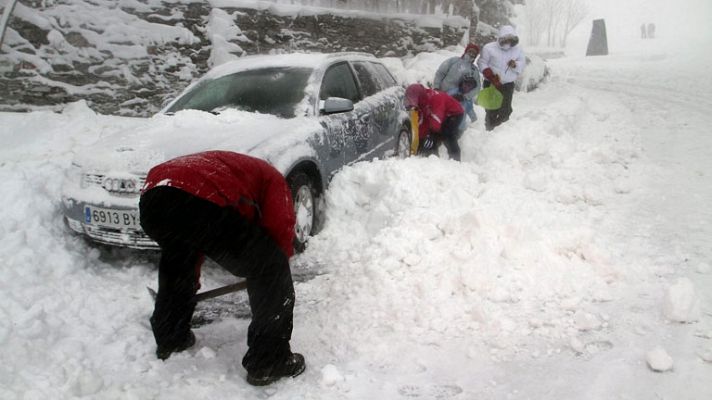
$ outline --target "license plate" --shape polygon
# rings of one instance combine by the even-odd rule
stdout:
[[[120,210],[108,209],[90,206],[86,206],[84,210],[84,222],[88,224],[105,227],[125,229],[139,229],[140,225],[138,211],[130,210]]]

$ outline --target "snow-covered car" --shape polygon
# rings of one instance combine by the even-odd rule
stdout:
[[[252,155],[266,160],[283,173],[291,188],[297,218],[295,248],[301,250],[309,237],[319,229],[320,197],[333,174],[345,165],[362,160],[408,154],[409,132],[407,117],[402,105],[403,89],[384,65],[371,55],[358,53],[296,54],[245,57],[216,67],[192,85],[139,129],[103,138],[99,142],[81,149],[74,159],[63,188],[62,201],[66,223],[72,230],[104,244],[142,249],[158,248],[156,244],[141,230],[138,213],[138,199],[148,170],[156,164],[178,156],[206,150],[228,150]]]

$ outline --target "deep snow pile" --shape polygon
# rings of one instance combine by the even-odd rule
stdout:
[[[627,73],[626,62],[643,69],[648,77],[664,76],[671,59],[645,60],[622,57],[590,61],[575,59],[557,62],[551,82],[539,91],[516,95],[514,119],[490,134],[477,122],[464,135],[462,164],[438,158],[375,161],[346,168],[335,177],[326,196],[328,211],[325,230],[311,241],[306,253],[294,259],[295,273],[312,277],[298,280],[293,349],[304,353],[309,367],[303,376],[262,389],[247,386],[241,363],[248,320],[227,315],[196,329],[197,346],[164,362],[158,361],[147,320],[152,305],[144,286],[155,286],[155,270],[147,258],[132,252],[103,253],[67,233],[59,218],[59,185],[74,152],[121,129],[135,129],[142,120],[98,116],[79,103],[62,113],[0,114],[0,177],[4,202],[0,210],[1,263],[0,298],[0,398],[201,398],[348,399],[592,398],[709,398],[712,343],[710,248],[705,246],[712,224],[705,207],[712,199],[707,156],[709,116],[685,104],[660,104],[665,85],[618,93],[604,83]],[[448,53],[420,57],[396,68],[405,80],[427,79]],[[206,289],[233,281],[218,268],[206,267],[203,285]],[[664,118],[687,111],[686,125],[674,122]],[[708,87],[699,87],[694,94],[709,102]],[[662,200],[666,195],[675,200],[680,208]],[[205,305],[220,308],[230,303],[223,301]],[[666,184],[681,190],[666,193]],[[244,308],[244,296],[233,296]],[[672,131],[675,142],[664,141]]]

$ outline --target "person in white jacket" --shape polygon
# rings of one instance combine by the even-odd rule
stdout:
[[[514,28],[508,25],[500,27],[497,40],[489,43],[483,47],[478,61],[478,65],[485,79],[483,88],[493,85],[503,94],[503,101],[501,107],[495,110],[486,110],[485,127],[490,130],[508,120],[512,112],[512,100],[516,80],[524,70],[526,63],[524,53],[518,45],[519,39]]]

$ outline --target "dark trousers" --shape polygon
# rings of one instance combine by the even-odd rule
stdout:
[[[461,152],[458,141],[462,133],[459,128],[464,117],[464,113],[459,115],[451,116],[445,119],[441,126],[441,133],[443,140],[443,142],[448,152],[449,157],[454,160],[459,161],[461,160]]]
[[[445,119],[441,125],[441,131],[439,137],[447,149],[449,157],[460,162],[461,152],[458,141],[462,133],[459,128],[465,114],[461,114],[459,115],[451,116]],[[437,154],[437,145],[432,150],[422,150],[418,153],[426,157],[432,154]]]
[[[500,90],[503,96],[503,101],[501,107],[495,110],[486,110],[485,125],[487,131],[491,130],[508,120],[513,110],[512,107],[512,102],[515,86],[514,81],[509,83],[503,84]],[[485,81],[483,87],[487,87],[491,85],[490,81]]]
[[[289,343],[293,324],[294,291],[288,258],[275,242],[260,226],[250,222],[230,207],[222,207],[175,188],[162,186],[151,189],[142,195],[140,201],[140,216],[142,229],[162,247],[158,275],[159,286],[153,314],[150,321],[157,345],[169,346],[179,343],[189,334],[191,318],[196,305],[193,298],[198,288],[198,266],[204,254],[234,275],[246,278],[249,301],[252,313],[252,320],[248,330],[248,350],[241,363],[249,371],[270,367],[291,354]]]

